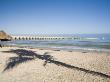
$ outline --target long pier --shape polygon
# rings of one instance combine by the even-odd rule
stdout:
[[[73,39],[73,40],[77,39],[81,39],[78,37],[71,37],[59,36],[11,36],[13,40],[66,40],[64,39],[68,40]]]

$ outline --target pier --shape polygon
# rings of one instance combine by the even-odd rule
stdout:
[[[12,40],[70,40],[81,39],[78,37],[72,37],[58,36],[11,36],[12,38]]]

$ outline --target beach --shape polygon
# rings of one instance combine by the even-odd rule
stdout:
[[[31,48],[10,47],[2,47],[4,48],[0,48],[0,82],[110,82],[110,53],[108,52],[100,52],[90,51],[92,52],[86,51],[71,51],[61,50],[49,49]]]

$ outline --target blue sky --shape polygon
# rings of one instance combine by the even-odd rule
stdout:
[[[4,30],[9,33],[12,34],[64,34],[72,34],[79,33],[77,34],[88,33],[110,33],[110,0],[0,0],[0,30]]]

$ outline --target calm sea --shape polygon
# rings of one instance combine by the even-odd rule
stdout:
[[[13,41],[3,42],[3,44],[13,45],[20,46],[26,46],[36,48],[40,48],[38,47],[43,48],[55,48],[59,49],[74,50],[89,50],[104,51],[109,51],[110,53],[110,34],[70,34],[72,35],[69,34],[65,35],[56,35],[59,36],[69,36],[67,37],[75,36],[80,37],[85,39],[79,40],[17,40]],[[95,38],[96,39],[91,39],[91,38]]]

